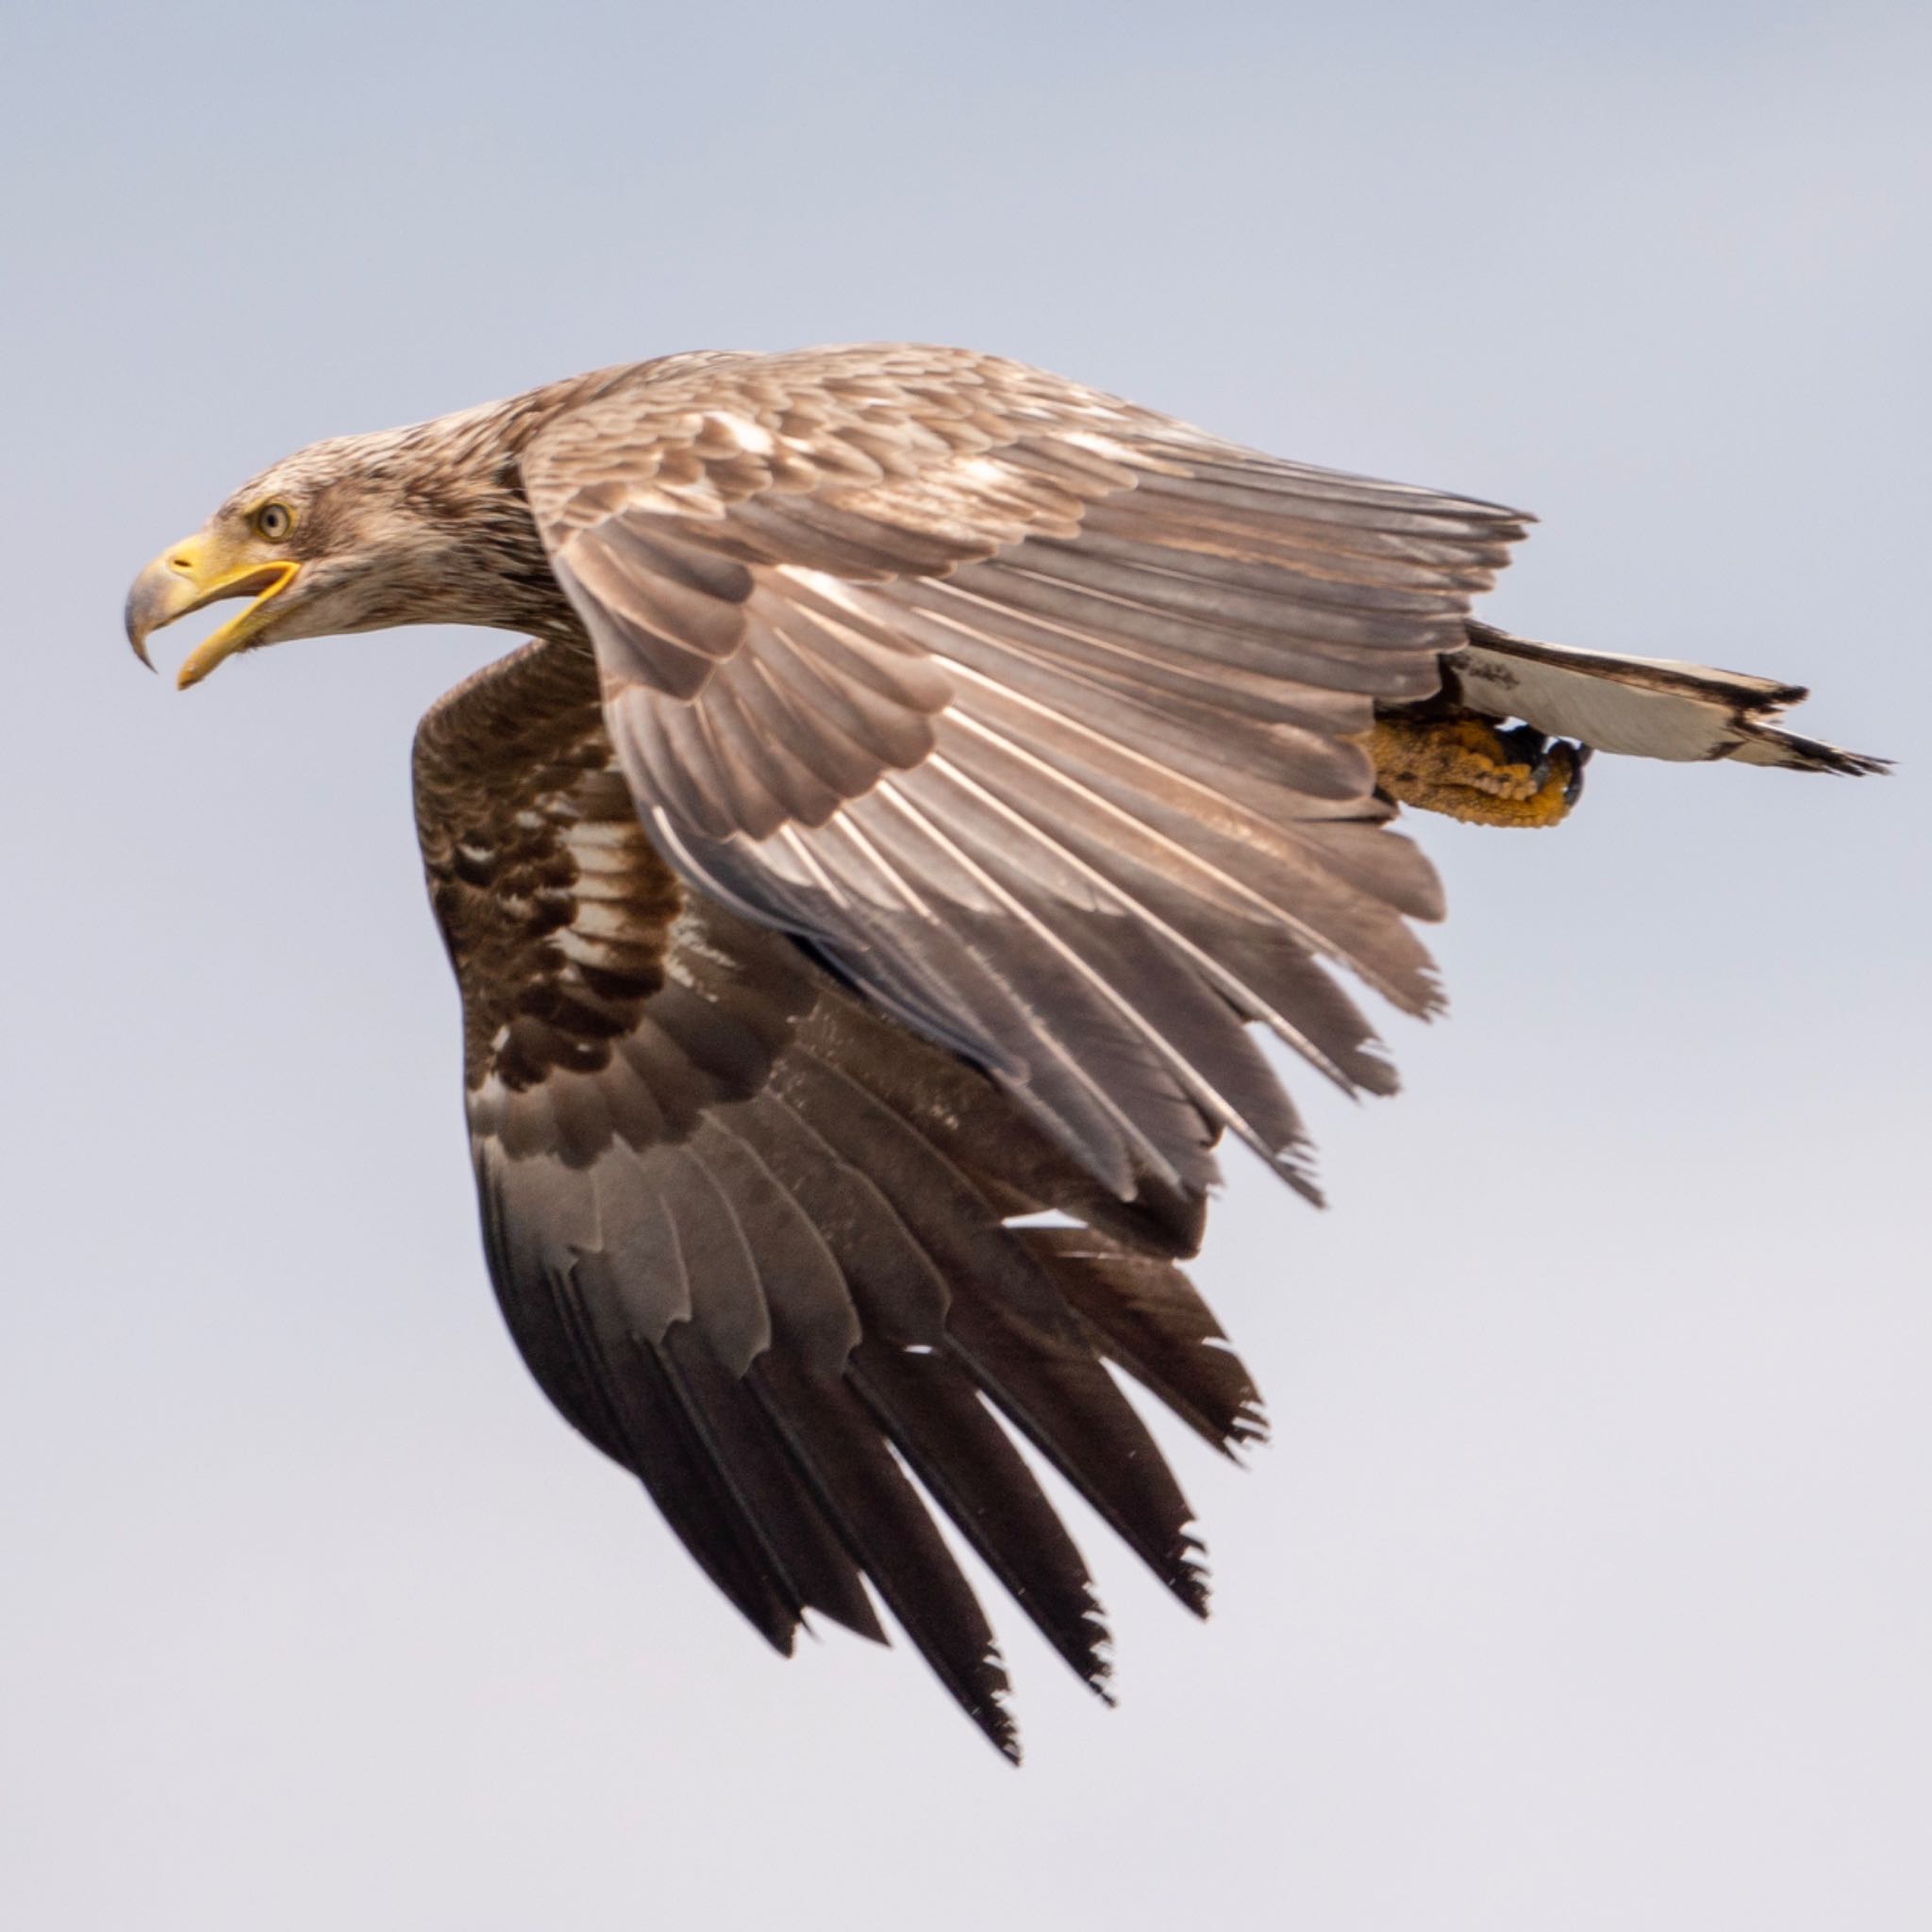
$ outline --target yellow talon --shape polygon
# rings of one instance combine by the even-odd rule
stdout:
[[[1582,751],[1562,741],[1544,742],[1539,734],[1523,730],[1504,734],[1486,719],[1464,713],[1446,716],[1377,718],[1368,743],[1381,791],[1396,801],[1470,823],[1524,827],[1552,826],[1566,817],[1581,790]]]

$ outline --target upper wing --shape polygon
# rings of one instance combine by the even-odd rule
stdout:
[[[1187,1505],[1158,1449],[1103,1363],[1124,1365],[1211,1441],[1226,1447],[1260,1432],[1254,1387],[1173,1259],[1199,1237],[1199,1205],[1158,1191],[1124,1206],[1025,1120],[990,1080],[842,990],[785,937],[684,892],[647,841],[602,728],[593,667],[579,652],[549,644],[516,652],[439,702],[417,734],[415,791],[425,871],[463,998],[467,1099],[491,1271],[517,1345],[547,1394],[587,1437],[641,1478],[687,1545],[756,1625],[782,1650],[808,1607],[877,1638],[867,1578],[958,1700],[1007,1754],[1017,1755],[991,1631],[906,1470],[956,1523],[1069,1663],[1103,1690],[1106,1635],[1083,1560],[992,1407],[1036,1444],[1190,1607],[1206,1601]],[[1058,1225],[1013,1225],[1049,1209]]]
[[[1040,372],[956,350],[862,348],[773,356],[695,355],[639,367],[541,430],[523,456],[523,481],[559,579],[595,642],[611,740],[645,817],[678,871],[756,919],[793,929],[882,1006],[972,1057],[1124,1198],[1149,1174],[1193,1192],[1212,1179],[1211,1143],[1229,1127],[1303,1185],[1298,1121],[1242,1024],[1261,1020],[1341,1084],[1387,1091],[1393,1078],[1368,1026],[1317,961],[1341,959],[1406,1008],[1434,1003],[1427,958],[1402,919],[1440,913],[1434,874],[1407,842],[1385,831],[1363,746],[1374,701],[1426,695],[1521,523],[1513,511],[1272,459]]]

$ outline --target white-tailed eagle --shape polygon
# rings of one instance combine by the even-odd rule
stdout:
[[[532,638],[437,702],[415,739],[416,816],[431,897],[462,991],[466,1097],[491,1274],[522,1356],[563,1415],[641,1480],[714,1581],[780,1651],[808,1610],[876,1638],[883,1605],[995,1745],[1018,1757],[993,1632],[933,1520],[942,1510],[1078,1674],[1104,1694],[1106,1632],[1087,1568],[1015,1440],[1055,1466],[1190,1608],[1207,1596],[1186,1499],[1111,1369],[1124,1369],[1218,1448],[1260,1433],[1257,1391],[1178,1265],[1195,1250],[1224,1135],[1311,1193],[1300,1121],[1249,1029],[1259,1024],[1347,1091],[1391,1091],[1395,1075],[1335,967],[1415,1014],[1439,1003],[1415,923],[1442,909],[1432,868],[1389,824],[1403,801],[1492,824],[1553,824],[1575,798],[1585,749],[1858,773],[1875,762],[1784,732],[1773,720],[1803,691],[1757,677],[1532,643],[1469,619],[1525,519],[1493,505],[1281,461],[1032,368],[960,350],[868,345],[781,354],[693,353],[593,374],[411,428],[320,442],[259,475],[139,576],[126,606],[131,641],[219,598],[252,600],[183,664],[185,687],[234,652],[299,637],[414,624],[485,625]]]

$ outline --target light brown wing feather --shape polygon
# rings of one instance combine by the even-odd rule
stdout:
[[[684,891],[642,834],[602,726],[594,669],[583,653],[552,643],[516,652],[439,702],[419,729],[415,769],[419,828],[431,895],[463,995],[466,1094],[491,1277],[518,1346],[546,1393],[587,1437],[639,1476],[709,1574],[781,1650],[808,1608],[877,1637],[868,1581],[988,1736],[1017,1753],[992,1631],[906,1471],[956,1523],[1082,1678],[1104,1691],[1106,1634],[1084,1562],[994,1408],[1056,1464],[1186,1604],[1206,1600],[1186,1500],[1104,1361],[1119,1361],[1212,1442],[1228,1447],[1260,1432],[1256,1391],[1174,1261],[1199,1238],[1200,1207],[1147,1179],[1140,1201],[1123,1206],[988,1079],[840,987],[788,939]],[[1049,1209],[1070,1225],[1008,1225]]]
[[[594,641],[612,741],[647,820],[675,867],[754,918],[800,932],[874,1000],[985,1066],[1108,1186],[1124,1194],[1148,1171],[1189,1191],[1208,1186],[1216,1137],[1231,1128],[1305,1186],[1299,1122],[1242,1025],[1262,1021],[1343,1086],[1387,1090],[1393,1078],[1368,1026],[1319,963],[1341,960],[1404,1008],[1425,1010],[1436,998],[1425,955],[1403,921],[1439,912],[1434,874],[1406,842],[1385,831],[1361,744],[1375,701],[1425,695],[1521,523],[1507,509],[1274,460],[1042,373],[958,350],[860,348],[775,356],[696,355],[645,366],[545,426],[524,454],[522,478],[560,581]]]

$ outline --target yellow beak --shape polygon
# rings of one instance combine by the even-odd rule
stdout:
[[[138,657],[152,668],[145,642],[152,632],[215,601],[245,595],[253,599],[246,608],[199,645],[180,666],[176,689],[185,690],[201,681],[225,658],[252,642],[268,623],[268,608],[297,576],[302,566],[291,559],[236,559],[224,545],[220,554],[204,533],[171,547],[142,571],[129,591],[125,614],[126,635]]]

